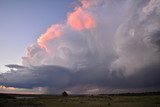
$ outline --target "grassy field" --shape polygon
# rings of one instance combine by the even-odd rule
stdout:
[[[0,107],[160,107],[160,95],[120,95],[107,95],[89,96],[69,96],[65,97],[61,96],[41,95],[12,95],[0,94]]]

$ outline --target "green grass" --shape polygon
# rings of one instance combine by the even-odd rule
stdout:
[[[109,96],[105,95],[101,96],[69,96],[65,97],[61,96],[55,96],[39,95],[41,96],[36,95],[36,96],[34,95],[35,98],[18,99],[14,98],[18,95],[10,95],[12,96],[8,96],[0,97],[0,107],[160,107],[160,95],[133,95],[135,96],[129,95],[113,95]],[[24,94],[23,96],[25,96]]]

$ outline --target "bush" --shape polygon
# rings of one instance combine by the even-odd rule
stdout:
[[[67,92],[64,91],[62,94],[62,96],[68,96]]]

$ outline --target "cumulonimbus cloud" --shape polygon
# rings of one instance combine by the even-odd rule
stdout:
[[[10,72],[2,74],[7,79],[5,83],[6,86],[25,88],[43,87],[47,87],[49,92],[57,93],[63,90],[68,90],[74,93],[101,92],[111,89],[129,90],[134,89],[160,89],[160,81],[159,77],[160,73],[160,56],[159,52],[160,46],[160,38],[159,40],[160,32],[160,2],[157,0],[141,0],[137,1],[123,0],[119,1],[113,0],[80,0],[81,4],[74,8],[73,12],[68,13],[67,19],[65,23],[53,25],[43,34],[39,37],[36,43],[28,47],[26,54],[23,58],[23,67],[18,65],[7,65],[11,68],[16,68],[16,70],[12,69]],[[0,83],[4,86],[4,81]]]

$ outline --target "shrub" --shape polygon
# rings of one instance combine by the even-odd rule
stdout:
[[[67,92],[64,91],[62,94],[62,96],[68,96]]]

